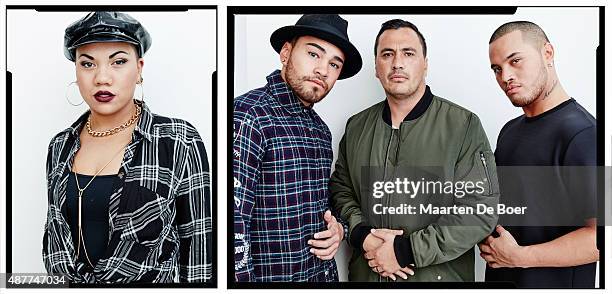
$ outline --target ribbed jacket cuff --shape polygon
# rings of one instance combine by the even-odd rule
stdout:
[[[410,239],[402,236],[396,236],[394,240],[394,252],[398,263],[402,268],[410,265],[415,263]]]
[[[352,247],[363,252],[364,252],[363,248],[363,244],[365,239],[370,232],[373,227],[360,223],[354,228],[351,232],[350,240],[349,240]]]

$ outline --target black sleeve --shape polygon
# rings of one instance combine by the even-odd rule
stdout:
[[[365,225],[364,223],[360,223],[353,229],[350,235],[350,239],[349,242],[352,247],[356,249],[361,251],[362,253],[364,252],[363,247],[364,240],[373,228],[372,226]]]
[[[596,141],[596,126],[591,126],[577,133],[569,143],[564,156],[564,166],[597,166],[596,155],[597,154]]]
[[[410,265],[415,263],[414,259],[414,255],[413,255],[411,242],[409,238],[401,236],[396,236],[394,240],[394,252],[396,256],[397,261],[402,268]]]
[[[566,150],[563,163],[569,171],[570,175],[565,181],[570,184],[569,188],[571,193],[577,216],[584,220],[590,218],[595,218],[597,215],[597,171],[596,167],[597,163],[596,126],[591,126],[577,133],[570,142]]]

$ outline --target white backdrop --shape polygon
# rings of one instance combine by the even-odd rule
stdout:
[[[76,80],[74,63],[65,58],[63,52],[64,30],[68,25],[86,15],[86,12],[37,12],[33,10],[7,10],[7,70],[12,73],[12,111],[12,128],[12,196],[12,235],[8,239],[12,244],[12,270],[16,273],[46,273],[42,260],[42,238],[47,206],[47,196],[45,176],[45,164],[48,144],[53,136],[71,125],[87,108],[85,102],[77,108],[67,103],[65,93],[68,83]],[[216,69],[216,9],[207,9],[182,12],[126,12],[143,24],[152,37],[152,45],[144,56],[145,65],[143,70],[145,101],[153,113],[165,116],[185,119],[195,126],[204,140],[210,166],[212,166],[212,113],[212,98],[212,74]],[[71,101],[77,102],[80,97],[72,94]],[[217,202],[213,194],[213,206]],[[135,96],[139,97],[138,87]]]
[[[567,92],[595,117],[595,50],[599,43],[598,34],[599,21],[597,8],[533,8],[519,8],[515,15],[340,15],[349,22],[348,32],[350,40],[359,50],[363,59],[363,68],[356,76],[337,82],[329,95],[314,108],[329,126],[333,136],[334,162],[347,119],[354,114],[384,99],[384,92],[375,75],[373,50],[375,38],[382,23],[393,18],[399,18],[413,22],[423,34],[427,43],[429,68],[426,80],[435,95],[446,98],[465,107],[478,115],[488,136],[492,148],[496,147],[496,139],[502,126],[509,120],[521,114],[521,109],[513,107],[496,82],[488,58],[488,40],[495,29],[505,22],[517,20],[528,20],[540,25],[548,36],[555,49],[555,64],[561,83]],[[266,83],[265,77],[274,70],[281,67],[278,55],[271,47],[269,39],[273,31],[283,26],[295,24],[301,15],[236,15],[235,20],[234,81],[234,97],[261,86]],[[345,243],[336,257],[341,280],[347,281],[347,265],[351,250]],[[484,262],[476,255],[476,281],[484,281]]]

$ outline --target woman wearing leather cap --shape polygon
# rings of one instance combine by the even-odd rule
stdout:
[[[143,56],[151,44],[151,36],[138,21],[126,14],[117,12],[93,12],[72,24],[65,30],[64,55],[75,63],[78,89],[89,109],[74,124],[54,137],[50,143],[47,160],[48,212],[43,241],[43,259],[48,273],[65,273],[72,282],[91,283],[118,283],[141,282],[159,283],[178,282],[207,282],[212,275],[211,202],[208,163],[203,142],[196,129],[186,121],[154,115],[144,102],[133,98],[137,84],[142,84]]]

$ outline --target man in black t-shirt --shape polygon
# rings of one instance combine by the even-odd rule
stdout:
[[[532,214],[525,217],[528,223],[521,225],[500,220],[507,227],[497,226],[495,232],[480,244],[481,256],[487,263],[485,281],[509,281],[521,288],[593,288],[595,280],[595,263],[599,258],[599,252],[596,246],[596,179],[588,167],[585,173],[580,168],[596,165],[596,121],[588,112],[566,93],[558,79],[554,65],[554,50],[543,30],[531,22],[519,21],[504,24],[494,32],[489,42],[489,56],[496,80],[514,106],[522,108],[524,114],[508,122],[500,132],[495,153],[497,166],[501,170],[522,170],[506,177],[504,172],[499,172],[501,195],[500,202],[521,203]],[[576,219],[573,223],[561,223],[555,214]],[[556,187],[558,191],[546,193],[546,187]],[[539,169],[544,172],[532,172]]]

